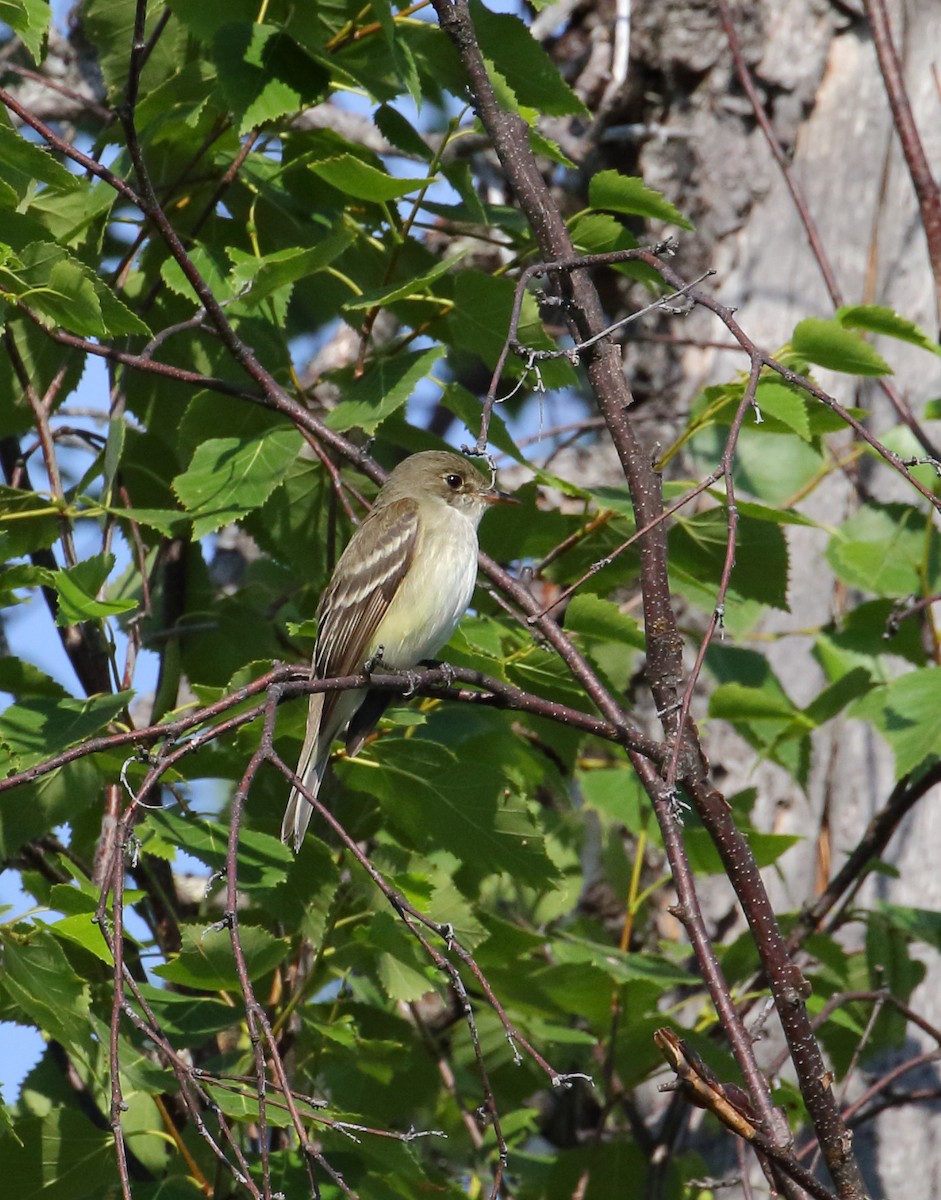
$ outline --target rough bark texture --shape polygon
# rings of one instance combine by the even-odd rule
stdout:
[[[714,289],[756,341],[776,350],[803,316],[830,316],[834,306],[791,195],[739,81],[715,0],[665,4],[647,0],[629,5],[631,28],[629,73],[614,92],[605,76],[616,17],[614,6],[603,1],[591,9],[577,7],[553,48],[558,59],[569,62],[569,79],[591,107],[602,106],[585,175],[607,167],[640,174],[696,222],[696,232],[683,235],[677,261],[686,278],[714,266]],[[803,0],[766,0],[732,9],[742,51],[819,233],[843,302],[886,304],[937,333],[938,312],[925,235],[861,4]],[[755,764],[753,753],[716,725],[709,731],[710,758],[731,770],[722,783],[727,793],[757,784],[761,795],[755,816],[761,826],[801,834],[828,825],[832,875],[893,786],[893,759],[877,735],[853,721],[836,721],[816,738],[811,779],[806,795],[777,767]],[[823,559],[824,531],[798,530],[792,534],[791,613],[769,614],[766,629],[788,635],[769,651],[773,667],[796,702],[805,703],[820,691],[822,679],[796,631],[824,624],[840,612],[841,595]],[[889,1111],[856,1136],[872,1194],[929,1200],[940,1193],[941,1121],[903,1109]],[[940,8],[934,0],[907,0],[888,9],[914,116],[934,175],[941,175]],[[665,423],[707,383],[728,378],[745,365],[740,353],[637,342],[624,355],[633,391]],[[936,870],[941,821],[937,788],[908,816],[885,856],[900,870],[899,879],[873,875],[858,899],[868,906],[880,898],[930,908],[941,907],[941,874]],[[895,388],[919,417],[927,401],[941,394],[941,365],[923,352],[896,344],[891,347]],[[813,835],[785,858],[786,877],[767,880],[781,911],[798,906],[814,893],[819,872]],[[851,514],[857,502],[855,489],[837,474],[806,501],[805,512],[833,525]],[[840,401],[869,408],[877,433],[898,422],[875,384],[854,397],[845,378],[819,373]],[[724,340],[722,328],[700,310],[663,328],[682,338]],[[941,968],[934,961],[913,1002],[930,1021],[941,1022]],[[882,500],[893,496],[893,481],[864,461],[862,478]],[[713,915],[719,919],[731,905],[727,892],[712,897]],[[937,1088],[940,1074],[926,1067],[923,1085]]]

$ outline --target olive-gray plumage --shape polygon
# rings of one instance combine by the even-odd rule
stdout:
[[[436,655],[451,636],[471,600],[477,572],[477,527],[487,507],[502,496],[464,457],[448,451],[426,451],[409,456],[395,468],[380,491],[369,514],[355,532],[339,560],[319,605],[319,624],[310,677],[320,679],[359,673],[377,657],[389,671],[406,670]],[[296,773],[314,797],[320,789],[333,740],[347,727],[347,752],[354,755],[374,728],[392,695],[365,689],[310,695],[306,735]],[[299,849],[312,812],[312,806],[295,787],[291,793],[284,816],[281,837]]]

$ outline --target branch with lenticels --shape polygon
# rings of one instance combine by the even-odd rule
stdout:
[[[624,376],[619,348],[608,339],[589,344],[583,355],[589,383],[616,449],[630,491],[638,528],[649,527],[640,542],[641,575],[647,647],[647,680],[667,735],[679,741],[677,778],[686,789],[717,846],[750,925],[771,984],[779,1016],[797,1070],[800,1087],[831,1175],[843,1200],[859,1200],[866,1192],[806,1011],[804,982],[790,960],[751,851],[732,820],[727,802],[710,784],[706,761],[694,722],[680,723],[677,695],[682,678],[682,641],[672,605],[668,579],[665,523],[655,523],[663,509],[661,481],[630,420],[631,395]],[[544,258],[549,262],[577,257],[565,223],[531,151],[528,127],[521,117],[500,107],[479,45],[466,0],[432,0],[442,29],[450,36],[463,63],[473,103]],[[549,280],[562,300],[570,329],[577,343],[587,343],[607,325],[600,297],[587,272],[550,271]],[[748,1082],[754,1105],[775,1141],[786,1142],[787,1133],[754,1062],[750,1046],[731,1029],[733,1048]],[[664,808],[659,775],[646,769],[640,774],[659,816]]]

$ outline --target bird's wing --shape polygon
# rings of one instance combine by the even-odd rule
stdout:
[[[402,497],[381,510],[381,521],[370,515],[357,530],[340,560],[320,604],[320,620],[313,664],[314,677],[321,678],[347,674],[361,669],[371,642],[413,560],[419,533],[418,507],[414,500]]]
[[[386,506],[382,522],[368,516],[351,539],[322,598],[319,611],[320,620],[312,667],[312,678],[326,678],[354,673],[362,668],[374,634],[393,599],[412,562],[419,537],[418,508],[414,501],[405,497]],[[332,742],[368,694],[360,690],[312,694],[309,701],[307,730],[296,772],[315,796],[319,790]],[[282,840],[292,841],[298,851],[313,809],[295,788],[289,798],[282,827]],[[357,751],[369,729],[364,730],[351,753]]]

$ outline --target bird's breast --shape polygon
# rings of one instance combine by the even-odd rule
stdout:
[[[454,632],[471,599],[476,581],[478,546],[475,526],[463,513],[443,505],[441,512],[436,514],[433,530],[423,527],[410,568],[398,589],[370,644],[368,655],[375,654],[379,646],[383,647],[383,663],[393,669],[408,669],[424,659],[435,657]]]

